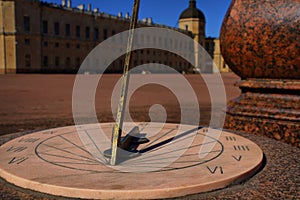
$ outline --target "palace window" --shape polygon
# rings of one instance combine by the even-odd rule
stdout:
[[[43,59],[43,66],[47,67],[48,65],[48,61],[49,63],[48,58],[48,56],[44,56]]]
[[[26,45],[30,45],[30,39],[27,39],[27,37],[24,41],[25,46]]]
[[[85,38],[88,39],[90,38],[90,27],[86,27],[85,30]]]
[[[55,57],[55,65],[57,68],[60,64],[60,57]]]
[[[81,26],[77,25],[76,28],[75,32],[77,33],[75,33],[77,38],[80,38],[80,27]]]
[[[71,63],[71,58],[69,57],[67,57],[65,63],[66,66],[64,67],[70,67]]]
[[[116,33],[115,30],[112,30],[111,34],[112,34],[113,37]],[[112,39],[114,40],[114,36]]]
[[[60,30],[59,27],[59,22],[55,22],[54,25],[54,33],[55,35],[59,35]]]
[[[70,36],[71,34],[70,28],[70,24],[66,24],[65,27],[65,34],[66,36]]]
[[[30,54],[26,54],[25,57],[25,67],[31,67],[31,55]]]
[[[44,34],[47,34],[48,32],[48,21],[44,20],[42,24],[42,29]]]
[[[210,51],[210,49],[211,51],[209,42],[206,42],[205,45],[205,49],[206,51]]]
[[[44,41],[43,44],[44,47],[47,47],[48,45],[48,41]]]
[[[26,32],[30,32],[30,20],[29,16],[24,16],[23,20],[24,26],[24,31]]]
[[[99,39],[99,30],[100,29],[96,28],[94,30],[94,39],[97,40]]]
[[[76,59],[76,67],[79,68],[81,64],[80,58],[78,56]]]
[[[59,43],[57,41],[55,44],[56,49],[57,48],[59,47]]]
[[[108,36],[108,32],[107,29],[103,29],[103,40],[106,40]]]

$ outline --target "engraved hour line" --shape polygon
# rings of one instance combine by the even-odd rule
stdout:
[[[18,157],[14,157],[7,163],[10,164],[19,164],[27,160],[28,159],[30,158],[28,157],[24,157],[16,158]]]
[[[169,152],[167,152],[156,154],[150,156],[144,155],[144,158],[139,159],[130,163],[134,164],[132,163],[138,163],[142,162],[149,161],[149,158],[153,158],[153,156],[156,160],[157,159],[156,157],[161,155],[165,155],[171,153],[175,153],[173,152],[180,151],[185,149],[189,149],[201,146],[202,145],[206,145],[212,143],[212,142],[208,142],[204,144],[202,144],[194,145],[187,148],[186,147],[177,149]],[[161,147],[157,149],[163,148],[164,147]],[[166,157],[169,158],[169,157],[170,156]],[[161,159],[163,158],[158,158]],[[212,141],[214,142],[216,141]]]
[[[145,148],[141,149],[140,152],[142,153],[153,152],[168,146],[173,145],[178,142],[186,140],[193,136],[192,135],[185,138],[181,139],[170,138],[162,142],[157,143],[152,145],[152,146]],[[204,144],[199,144],[199,145],[190,146],[189,148],[197,147],[198,146],[202,145]],[[184,147],[180,149],[176,149],[175,151],[181,150],[183,149],[187,149],[187,147]],[[205,144],[207,144],[212,143],[210,142],[206,143]],[[168,153],[170,152],[165,152]]]
[[[79,149],[93,157],[94,157],[90,152],[78,145],[74,143],[68,139],[61,135],[58,136],[67,142],[71,144],[77,148],[79,148]]]
[[[197,156],[199,154],[197,153],[193,154],[189,154],[181,156],[180,158],[193,156]],[[148,159],[144,161],[140,162],[142,163],[151,161],[152,162],[156,160],[159,160],[153,156],[153,159],[149,160],[151,159]],[[186,162],[184,163],[196,162],[200,162],[198,161],[176,161],[173,163],[181,163]],[[142,159],[138,159],[135,161],[133,160],[131,161],[134,161],[130,163],[130,165],[137,164],[141,163],[136,161],[141,161],[140,160]],[[207,152],[210,153],[219,153],[223,150],[214,150],[216,151]],[[177,158],[177,156],[168,156],[169,159],[173,158]],[[149,155],[148,158],[150,158]]]
[[[223,170],[222,166],[216,166],[216,167],[212,169],[208,166],[206,166],[209,171],[211,174],[215,174],[218,168],[221,174],[225,173],[223,171]]]
[[[66,164],[75,165],[73,164],[80,165],[95,166],[99,166],[99,163],[83,163],[79,162],[81,163],[75,162],[69,162],[65,161],[63,162],[53,162],[56,164]]]
[[[148,143],[143,149],[145,149],[151,145],[165,136],[166,136],[175,130],[178,130],[176,129],[172,129],[170,130],[169,130],[165,133],[164,133],[160,136],[154,140]]]
[[[167,163],[168,165],[169,161],[161,161],[165,159],[164,158],[160,158],[162,159],[157,160],[159,159],[152,160],[148,160],[141,162],[134,162],[126,163],[126,165],[131,166],[140,166],[144,164],[159,165],[166,163]],[[181,161],[177,161],[179,160],[172,162],[172,164],[190,164],[199,163],[199,160],[195,160]],[[173,158],[175,157],[168,157],[168,159]]]
[[[240,145],[242,146],[238,145],[235,145],[233,146],[234,150],[239,151],[250,151],[250,148],[248,146],[244,146]]]
[[[142,162],[149,161],[149,157],[151,161],[152,159],[150,158],[154,158],[156,161],[157,157],[157,156],[166,155],[167,155],[167,159],[168,158],[170,157],[166,154],[177,152],[175,151],[180,151],[188,148],[185,147],[183,148],[174,150],[169,152],[165,152],[156,154],[150,154],[149,156],[146,154],[145,153],[143,158],[139,158],[139,159],[131,163],[137,163]],[[198,145],[190,146],[189,149],[203,145],[201,144]],[[164,148],[162,147],[161,147],[157,149],[155,151],[161,148]],[[153,152],[154,150],[152,150],[149,152]],[[164,159],[160,157],[159,159]]]
[[[88,132],[89,131],[84,130],[84,131],[89,138],[90,140],[96,148],[97,150],[100,154],[100,155],[104,156],[101,158],[104,158],[104,162],[108,163],[108,161],[105,157],[103,152],[102,154],[102,152],[96,144],[94,140],[92,138]]]
[[[142,123],[138,126],[140,126],[140,132],[144,130],[149,123],[150,122],[144,122],[146,123]]]
[[[95,160],[88,157],[80,155],[74,153],[63,149],[57,148],[57,147],[45,144],[42,144],[50,148],[52,148],[66,153],[79,157],[83,158],[93,161]],[[40,152],[43,153],[45,152]]]
[[[99,164],[99,162],[98,160],[91,160],[93,159],[89,160],[85,159],[74,158],[66,156],[64,156],[53,154],[41,152],[39,152],[40,155],[53,156],[51,157],[63,158],[77,161],[81,161],[86,162],[93,163],[97,164],[95,163]],[[100,162],[102,165],[103,163]]]
[[[165,146],[174,144],[178,142],[183,141],[191,137],[193,137],[193,135],[187,137],[182,139],[181,138],[185,136],[195,132],[194,128],[193,130],[192,128],[191,130],[183,132],[183,133],[178,134],[175,136],[158,143],[153,145],[146,148],[141,149],[140,151],[141,153],[150,152],[154,150],[156,150],[155,151],[164,147]]]
[[[77,145],[61,135],[58,135],[59,137],[72,145],[73,145],[77,148],[78,148],[88,154],[94,158],[94,156],[88,151],[78,145]],[[103,164],[104,162],[108,162],[106,160],[104,161],[101,159],[97,157],[99,159],[93,159],[77,154],[73,154],[69,152],[66,153],[68,153],[72,155],[73,155],[84,158],[89,159],[89,161],[87,160],[86,162],[94,162],[100,164],[98,163]],[[44,155],[60,157],[60,156],[52,154],[52,155],[44,153],[45,152],[39,152],[39,154],[43,154]],[[51,134],[51,135],[56,132],[54,131],[48,131],[46,132],[42,133],[44,134]],[[53,146],[51,146],[44,144],[45,145],[49,147],[57,149],[62,151],[64,151],[60,149]],[[70,156],[69,159],[72,159]]]

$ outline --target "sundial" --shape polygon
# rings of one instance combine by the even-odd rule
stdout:
[[[20,187],[54,195],[79,198],[108,199],[149,199],[173,197],[209,191],[225,187],[231,184],[251,177],[260,167],[263,157],[261,149],[254,143],[240,136],[224,131],[218,139],[213,137],[218,130],[208,128],[185,125],[179,128],[178,124],[165,124],[155,123],[143,129],[147,123],[135,123],[143,133],[150,133],[159,129],[159,133],[148,137],[150,142],[138,146],[139,155],[126,160],[116,166],[111,166],[108,158],[104,156],[104,152],[107,148],[107,144],[97,145],[93,138],[97,138],[100,128],[109,138],[115,123],[90,124],[78,127],[81,131],[77,134],[78,129],[72,126],[40,131],[14,139],[0,147],[1,158],[0,163],[0,174],[2,178]],[[83,144],[79,134],[87,135],[90,139],[88,148]],[[187,148],[186,143],[192,141]],[[211,149],[207,153],[204,149]],[[133,126],[125,123],[124,126]],[[98,152],[96,158],[94,152]]]
[[[104,123],[84,124],[39,131],[11,140],[0,147],[0,176],[8,182],[23,188],[54,195],[75,198],[100,199],[152,199],[177,197],[220,189],[248,179],[258,171],[262,163],[263,157],[263,152],[255,143],[238,135],[217,128],[203,127],[196,125],[177,124],[154,122],[125,122],[124,115],[128,88],[129,76],[128,72],[130,63],[133,32],[137,19],[139,1],[136,0],[131,21],[131,33],[129,34],[128,47],[116,120],[114,123]]]

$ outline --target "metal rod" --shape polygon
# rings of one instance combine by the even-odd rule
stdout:
[[[118,106],[117,118],[116,123],[113,130],[112,139],[112,148],[111,146],[112,151],[110,163],[112,165],[116,165],[117,161],[117,153],[120,142],[122,131],[124,116],[124,111],[125,111],[127,95],[129,79],[129,72],[132,54],[132,49],[134,34],[134,30],[136,26],[138,18],[138,14],[140,2],[140,0],[134,0],[134,5],[132,13],[132,18],[131,18],[129,34],[127,46],[127,50],[125,59],[125,63],[123,71],[122,84],[121,93]]]

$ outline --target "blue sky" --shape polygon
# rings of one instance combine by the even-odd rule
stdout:
[[[178,26],[177,22],[180,14],[184,9],[188,7],[189,0],[141,0],[139,16],[140,19],[145,18],[152,17],[154,22],[174,27]],[[205,14],[206,18],[206,37],[219,37],[219,32],[223,19],[231,1],[232,0],[197,0],[197,7]],[[72,6],[75,7],[80,4],[86,4],[91,3],[93,8],[99,8],[100,12],[105,12],[111,14],[116,15],[120,12],[124,14],[127,12],[131,13],[133,2],[133,0],[72,0]],[[45,0],[48,2],[56,3],[60,4],[62,0]]]

